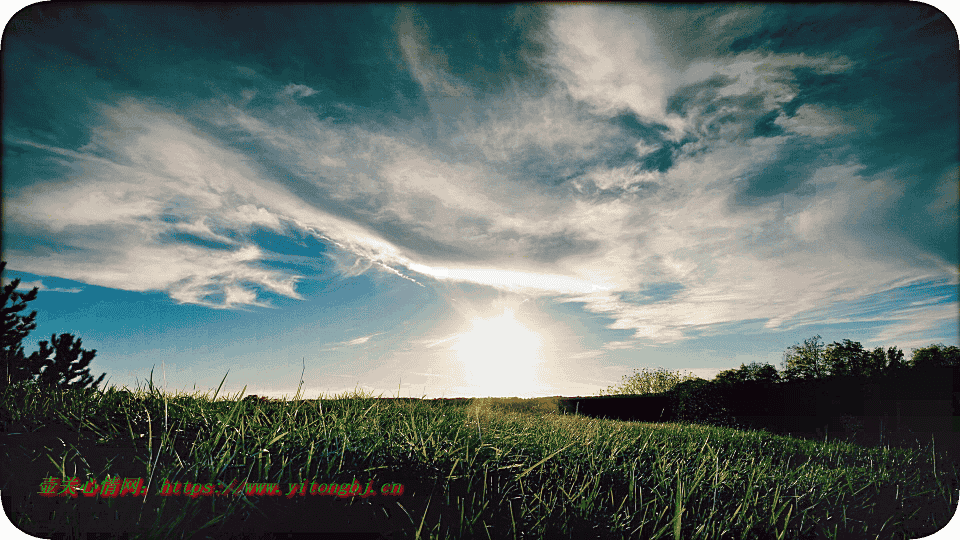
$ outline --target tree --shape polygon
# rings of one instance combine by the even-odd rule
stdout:
[[[106,374],[102,374],[95,382],[90,374],[88,366],[96,354],[96,350],[85,350],[81,348],[82,339],[74,340],[74,336],[70,334],[52,334],[50,343],[53,347],[48,347],[48,341],[39,341],[40,350],[31,355],[32,365],[41,365],[44,369],[39,374],[38,383],[42,386],[48,388],[56,387],[68,389],[95,388],[101,383]],[[53,359],[49,358],[52,353],[56,353]]]
[[[866,375],[870,361],[870,353],[864,349],[861,343],[852,341],[844,338],[843,342],[834,342],[826,346],[824,354],[824,363],[831,376],[851,376],[862,377]]]
[[[39,289],[35,287],[26,294],[15,292],[21,280],[17,279],[4,286],[0,292],[0,299],[2,303],[0,310],[0,362],[2,362],[2,381],[4,385],[29,378],[29,372],[25,371],[26,365],[23,351],[22,342],[30,332],[36,328],[36,310],[25,317],[19,313],[27,308],[27,303],[36,299]],[[6,262],[0,260],[0,275],[5,268]]]
[[[865,374],[869,377],[879,377],[886,373],[887,363],[885,350],[881,347],[877,347],[866,353],[866,361]]]
[[[762,363],[754,362],[747,365],[741,364],[740,368],[727,370],[721,372],[715,377],[716,382],[732,384],[749,381],[775,383],[780,381],[780,376],[775,367],[768,363]]]
[[[749,380],[761,382],[775,383],[780,382],[781,376],[773,365],[768,363],[759,364],[757,363],[753,363],[746,367],[750,368],[750,376]]]
[[[88,366],[96,354],[96,350],[87,351],[81,348],[82,341],[69,334],[51,335],[51,341],[39,341],[40,350],[25,356],[22,342],[36,326],[36,310],[26,316],[20,315],[27,303],[36,299],[38,287],[25,294],[16,292],[21,280],[17,279],[3,287],[0,296],[2,303],[0,310],[0,361],[4,370],[0,379],[0,388],[34,379],[39,385],[49,388],[56,387],[70,389],[91,387],[96,388],[107,374],[102,374],[95,382],[90,374]],[[0,261],[0,273],[7,263]]]
[[[743,371],[744,366],[742,363],[740,369],[730,369],[722,371],[716,375],[714,380],[718,383],[731,385],[734,384],[738,384],[745,381],[745,374]]]
[[[904,362],[904,354],[902,350],[897,347],[893,346],[887,349],[887,354],[886,365],[884,373],[889,374],[897,374],[907,367]]]
[[[942,344],[935,344],[929,346],[913,350],[911,361],[911,367],[920,369],[934,367],[960,367],[960,348],[953,346],[946,346]]]
[[[824,357],[824,346],[821,337],[817,335],[804,341],[802,345],[797,344],[788,348],[784,354],[783,367],[783,377],[788,380],[817,379],[823,378],[827,372]]]
[[[679,371],[672,372],[660,367],[655,370],[647,368],[640,370],[635,370],[631,376],[623,376],[622,381],[619,385],[610,386],[605,391],[601,391],[599,395],[664,393],[670,390],[683,381],[699,379],[696,375],[688,374],[684,375]]]

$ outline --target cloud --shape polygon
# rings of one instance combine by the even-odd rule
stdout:
[[[782,114],[774,120],[776,124],[791,132],[817,138],[824,138],[839,135],[846,135],[855,131],[854,127],[843,122],[842,115],[831,109],[815,105],[801,105],[792,117],[787,117]]]
[[[35,281],[28,282],[20,281],[16,290],[19,292],[28,292],[34,288],[38,288],[39,291],[44,292],[52,292],[79,293],[84,289],[75,287],[71,288],[52,288],[44,285],[40,279]],[[4,277],[3,282],[4,285],[10,284],[12,280],[5,278]]]
[[[443,67],[446,63],[446,56],[441,52],[431,49],[429,45],[429,31],[426,25],[416,13],[416,8],[409,6],[402,6],[397,11],[396,31],[400,49],[412,75],[427,94],[459,97],[469,95],[469,89],[454,78],[447,74]]]
[[[288,95],[299,97],[308,97],[317,93],[317,91],[305,85],[291,83],[284,87],[283,94]]]
[[[865,181],[854,166],[819,168],[810,181],[819,190],[814,198],[789,196],[743,209],[725,204],[737,191],[741,177],[777,158],[787,139],[770,137],[681,149],[673,166],[663,172],[599,163],[585,169],[570,182],[620,192],[612,198],[599,199],[573,191],[550,194],[519,178],[493,170],[485,158],[455,162],[435,149],[357,127],[338,128],[313,117],[298,126],[284,127],[280,119],[233,108],[219,122],[242,129],[265,144],[265,159],[275,159],[313,180],[276,179],[213,140],[194,135],[179,119],[129,102],[123,118],[141,118],[140,137],[124,139],[115,162],[91,158],[103,171],[85,178],[65,198],[28,190],[24,196],[32,213],[21,218],[44,222],[61,231],[69,227],[111,227],[115,248],[85,242],[100,255],[95,264],[62,264],[63,277],[83,277],[93,283],[136,290],[167,289],[175,300],[214,306],[265,305],[244,282],[296,299],[296,276],[255,266],[264,254],[241,234],[258,226],[280,231],[284,224],[318,235],[338,250],[330,255],[346,276],[377,267],[405,278],[399,267],[440,280],[454,280],[583,303],[586,309],[612,317],[611,329],[633,329],[635,338],[663,343],[684,338],[693,327],[766,317],[774,328],[803,311],[834,298],[834,290],[857,284],[857,290],[908,275],[916,269],[914,261],[878,261],[845,231],[851,222],[863,221],[862,209],[895,205],[901,192],[890,180]],[[665,303],[630,303],[620,299],[619,293],[662,282],[678,283],[683,290]],[[142,242],[173,230],[223,244],[219,249],[195,245],[155,245]],[[846,270],[852,254],[876,270],[872,281]],[[528,138],[522,126],[501,123],[499,129]],[[554,256],[544,257],[551,235],[560,240]],[[122,268],[152,268],[154,274],[125,272]],[[817,243],[824,237],[835,238],[830,245]],[[312,151],[322,142],[326,154]],[[363,199],[366,210],[353,203]]]
[[[329,351],[338,350],[347,347],[353,347],[367,343],[372,338],[384,334],[380,332],[346,341],[332,343],[320,350],[323,351]]]
[[[683,126],[681,118],[666,113],[666,98],[675,85],[675,74],[668,64],[655,35],[651,32],[639,11],[627,9],[609,9],[592,4],[554,10],[550,23],[550,34],[553,43],[552,62],[556,75],[575,99],[591,103],[600,114],[608,114],[626,108],[645,119],[670,126],[676,137]]]
[[[613,342],[608,342],[603,345],[603,349],[610,350],[614,350],[633,349],[638,347],[640,343],[633,341],[611,341]]]
[[[211,222],[223,230],[248,231],[254,226],[278,227],[279,221],[267,211],[250,203],[259,191],[257,172],[243,164],[245,159],[198,135],[173,115],[153,111],[129,100],[118,107],[106,107],[103,114],[110,122],[97,131],[98,142],[116,152],[115,160],[48,147],[43,148],[61,155],[66,154],[85,164],[84,173],[54,192],[39,184],[24,189],[13,201],[10,214],[14,219],[44,227],[51,232],[67,234],[79,249],[50,256],[32,253],[11,253],[25,271],[47,274],[125,290],[167,290],[175,301],[219,307],[268,304],[257,300],[251,286],[299,299],[293,287],[298,278],[255,265],[262,252],[252,243],[212,231]],[[182,233],[223,244],[227,249],[164,241],[170,233]],[[117,128],[139,135],[115,138]]]
[[[743,320],[766,319],[767,328],[777,328],[806,310],[872,293],[899,279],[936,275],[938,269],[908,253],[879,255],[870,242],[864,243],[856,223],[871,229],[871,212],[897,203],[902,193],[898,184],[887,178],[867,180],[857,175],[857,166],[820,168],[811,182],[818,188],[814,197],[785,197],[742,210],[724,204],[736,191],[737,179],[746,168],[743,163],[755,165],[770,159],[778,142],[762,139],[748,148],[719,145],[694,160],[681,159],[674,169],[652,177],[675,191],[676,197],[661,199],[625,219],[606,209],[608,240],[604,268],[608,280],[621,286],[611,291],[572,296],[565,301],[582,302],[587,310],[612,317],[611,329],[634,329],[634,338],[663,343],[688,337],[694,328]],[[683,287],[666,302],[625,302],[617,292],[635,290],[641,284],[673,281]],[[637,250],[621,249],[632,239],[643,239]],[[871,268],[867,276],[859,268]]]
[[[548,293],[571,294],[581,292],[589,292],[608,289],[609,285],[579,279],[570,276],[525,272],[501,269],[430,267],[413,263],[408,266],[412,270],[442,280],[447,279],[484,285],[500,289],[533,294],[548,292]]]
[[[363,344],[370,340],[371,338],[381,334],[382,333],[370,334],[372,335],[365,336],[351,340],[345,343],[345,345],[352,346]]]
[[[270,305],[268,294],[297,298],[298,273],[266,264],[272,256],[253,239],[257,231],[314,236],[340,276],[379,271],[427,287],[451,280],[578,304],[609,319],[609,329],[632,331],[632,338],[609,344],[608,349],[683,340],[716,325],[761,320],[767,329],[785,329],[811,311],[933,276],[956,280],[956,266],[889,225],[899,208],[919,209],[937,231],[950,230],[957,205],[955,163],[939,168],[921,205],[898,166],[878,167],[856,142],[866,133],[885,128],[889,113],[809,91],[812,83],[865,70],[864,59],[843,51],[826,53],[731,48],[736,39],[763,26],[763,9],[714,10],[584,5],[547,8],[544,31],[531,38],[541,46],[530,80],[519,77],[484,93],[454,75],[470,67],[450,65],[457,58],[413,7],[401,7],[393,20],[390,53],[413,89],[391,79],[391,88],[410,109],[380,111],[366,103],[315,99],[323,77],[273,80],[267,68],[226,70],[243,80],[208,80],[212,96],[171,106],[132,97],[99,107],[78,150],[18,131],[4,144],[70,166],[62,184],[54,176],[15,192],[9,219],[41,229],[73,248],[50,255],[29,248],[13,252],[21,269],[130,290],[164,290],[177,301],[226,308]],[[670,25],[686,24],[687,14],[703,23],[674,35]]]
[[[959,193],[957,188],[960,183],[960,170],[956,167],[950,167],[938,180],[935,189],[935,197],[926,207],[928,217],[935,219],[944,226],[951,222],[952,217],[957,215]],[[956,220],[952,220],[954,224]]]
[[[920,301],[912,302],[908,305],[912,307],[934,304],[940,304],[947,300],[951,298],[950,296],[942,296],[938,297],[935,297],[922,300]]]
[[[960,310],[960,303],[954,301],[931,305],[913,306],[901,309],[896,309],[884,314],[881,320],[886,323],[881,328],[870,340],[875,343],[888,344],[895,344],[904,350],[922,347],[938,342],[950,342],[956,338],[957,315]]]
[[[554,169],[577,167],[581,161],[595,160],[600,156],[611,139],[619,135],[618,130],[604,119],[585,112],[570,96],[554,93],[540,95],[520,89],[512,89],[508,93],[483,100],[484,114],[478,119],[467,117],[458,120],[455,142],[458,147],[471,152],[487,162],[512,164],[529,158],[531,152],[541,153],[545,159],[561,161]]]

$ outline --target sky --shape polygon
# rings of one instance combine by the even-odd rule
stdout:
[[[40,2],[15,14],[2,35],[3,280],[21,279],[21,290],[39,286],[37,330],[27,339],[27,352],[54,333],[71,332],[97,353],[90,370],[116,386],[142,387],[150,377],[169,391],[238,393],[310,398],[352,391],[417,397],[594,395],[637,369],[662,367],[707,377],[750,361],[780,365],[785,349],[811,336],[905,349],[958,342],[958,39],[951,19],[925,4],[867,5],[386,5],[330,6],[51,5]]]

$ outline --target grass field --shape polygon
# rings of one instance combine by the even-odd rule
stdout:
[[[356,537],[385,538],[788,538],[917,538],[931,534],[949,522],[957,505],[958,464],[932,441],[912,449],[868,448],[696,425],[644,424],[559,415],[548,400],[391,400],[360,394],[272,403],[219,394],[167,395],[152,386],[134,391],[41,391],[32,386],[10,388],[2,395],[2,493],[9,518],[21,529],[38,536],[84,537],[82,533],[129,533],[130,537],[168,538],[285,537],[315,531],[356,533]],[[98,486],[109,478],[143,478],[144,493],[117,497],[43,497],[38,491],[48,476]],[[380,490],[383,484],[403,486],[403,493],[344,497],[289,493],[292,485],[354,482]],[[159,496],[165,483],[213,485],[213,495]],[[277,483],[283,495],[236,492],[241,483]]]

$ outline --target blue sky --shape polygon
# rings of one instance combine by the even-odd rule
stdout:
[[[780,365],[785,348],[812,336],[908,350],[933,343],[958,344],[958,45],[955,27],[943,13],[922,4],[875,5],[639,6],[628,5],[199,7],[130,5],[70,6],[35,4],[13,17],[3,37],[3,258],[9,263],[3,279],[40,287],[38,325],[26,350],[53,333],[72,332],[98,352],[91,371],[132,388],[150,375],[173,391],[214,390],[229,370],[223,391],[291,397],[302,379],[307,398],[359,388],[376,394],[430,397],[592,395],[638,368],[662,366],[709,376],[754,360]]]

